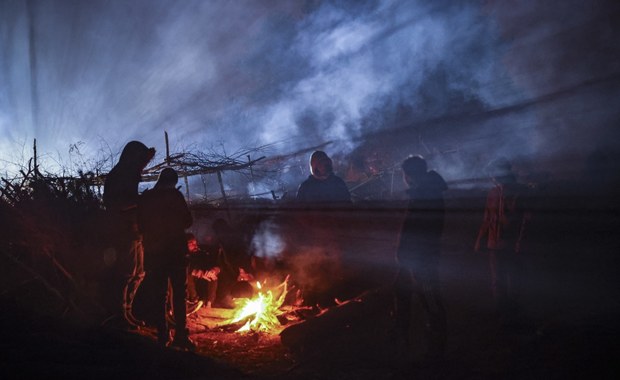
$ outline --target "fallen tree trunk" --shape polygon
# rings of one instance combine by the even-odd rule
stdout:
[[[286,328],[280,333],[281,343],[295,353],[326,349],[335,342],[357,341],[360,347],[374,344],[378,340],[385,339],[393,325],[392,314],[394,302],[393,288],[385,287],[366,292],[355,298],[344,302],[334,307],[327,309],[316,316]]]

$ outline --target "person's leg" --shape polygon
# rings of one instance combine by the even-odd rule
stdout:
[[[497,307],[499,316],[503,322],[504,320],[511,317],[510,312],[509,284],[510,278],[509,279],[510,267],[510,254],[512,253],[502,250],[494,251],[496,258],[497,295]]]
[[[132,240],[129,246],[129,254],[130,262],[127,268],[130,268],[123,292],[123,312],[126,319],[131,323],[140,326],[144,326],[144,322],[134,317],[132,308],[135,295],[145,276],[144,269],[144,253],[142,243],[140,240]]]
[[[501,250],[489,250],[489,260],[491,272],[491,284],[496,316],[499,320],[503,320],[507,317],[508,301],[507,293],[508,291],[508,274],[506,268],[506,252]]]
[[[422,280],[423,296],[424,300],[423,304],[427,305],[428,323],[427,338],[428,336],[428,348],[427,359],[434,361],[439,360],[443,357],[445,351],[445,347],[447,339],[447,318],[440,287],[438,268],[435,266],[427,267],[426,275]]]
[[[200,297],[201,299],[199,292],[199,283],[201,280],[196,278],[191,274],[191,270],[187,270],[187,297],[188,301],[192,302],[197,301]]]
[[[186,306],[187,312],[187,316],[195,313],[203,307],[207,302],[207,287],[208,281],[204,280],[204,279],[191,276],[188,276],[188,300]],[[194,290],[195,294],[194,298],[189,297],[190,290],[189,281],[190,277],[193,277]]]
[[[107,318],[104,324],[118,328],[125,329],[135,329],[137,325],[131,322],[127,317],[126,309],[127,305],[127,285],[131,277],[134,270],[134,261],[131,256],[132,248],[132,240],[128,237],[119,229],[117,236],[114,236],[113,244],[110,251],[111,271],[111,282],[108,289],[111,302],[109,306],[109,311],[112,315]]]
[[[189,332],[186,326],[186,282],[187,278],[186,273],[186,267],[171,267],[169,273],[172,290],[172,300],[175,322],[176,322],[174,339],[171,344],[175,347],[188,350],[192,350],[196,348],[189,338]]]
[[[506,289],[507,309],[511,319],[517,319],[521,311],[519,303],[520,299],[521,283],[522,269],[520,260],[521,258],[514,252],[506,252]]]
[[[409,346],[410,341],[409,332],[411,323],[412,295],[413,287],[411,271],[401,265],[395,281],[395,327],[399,336],[403,338],[406,346]]]
[[[206,305],[207,307],[211,307],[215,302],[217,292],[218,284],[218,280],[213,280],[215,281],[208,281],[206,285]]]
[[[148,319],[154,321],[157,330],[158,342],[161,345],[166,345],[169,339],[169,329],[166,320],[166,298],[168,279],[165,272],[161,267],[154,270],[149,270],[148,275],[151,281],[150,282],[152,285],[153,307],[147,311],[151,314]]]

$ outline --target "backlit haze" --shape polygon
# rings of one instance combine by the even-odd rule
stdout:
[[[589,155],[596,152],[613,157],[617,153],[620,118],[620,62],[619,7],[615,1],[510,2],[468,1],[160,1],[32,1],[0,0],[0,174],[11,177],[32,155],[32,141],[36,138],[42,168],[50,172],[73,174],[79,169],[90,170],[96,162],[118,154],[126,142],[137,139],[158,150],[157,160],[163,159],[165,130],[170,134],[171,150],[214,150],[226,153],[268,145],[259,155],[286,155],[319,145],[345,167],[352,156],[379,157],[384,169],[410,154],[423,154],[450,182],[480,177],[481,165],[500,155],[555,176],[579,176]],[[284,187],[295,188],[306,173],[284,178]],[[102,169],[111,169],[112,161],[108,161]]]

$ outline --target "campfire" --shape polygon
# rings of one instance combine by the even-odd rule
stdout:
[[[235,305],[234,316],[228,323],[235,324],[245,322],[236,332],[275,332],[281,324],[278,317],[285,313],[281,308],[282,307],[287,294],[289,276],[280,284],[272,289],[266,289],[266,280],[262,285],[258,280],[255,284],[257,293],[252,299],[245,298],[235,299]]]

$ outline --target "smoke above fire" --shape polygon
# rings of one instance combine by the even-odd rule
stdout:
[[[268,155],[287,154],[326,142],[329,155],[346,157],[355,153],[385,155],[386,167],[410,154],[424,154],[450,181],[474,177],[482,162],[498,155],[529,160],[588,153],[598,148],[617,147],[618,108],[612,105],[618,94],[619,69],[618,26],[612,22],[619,9],[612,1],[567,1],[560,6],[529,1],[504,3],[476,1],[295,1],[64,1],[7,1],[0,3],[0,123],[0,166],[6,174],[30,157],[30,143],[37,138],[41,159],[49,169],[71,168],[75,160],[87,164],[120,151],[126,142],[135,139],[157,148],[160,159],[164,151],[163,131],[171,133],[171,150],[218,148],[230,152],[242,148],[269,145]],[[299,181],[300,175],[289,177],[290,182]]]
[[[284,239],[281,237],[281,233],[279,225],[270,220],[263,221],[265,222],[260,223],[253,235],[251,243],[252,251],[257,257],[265,259],[282,259],[282,254],[286,246]]]

